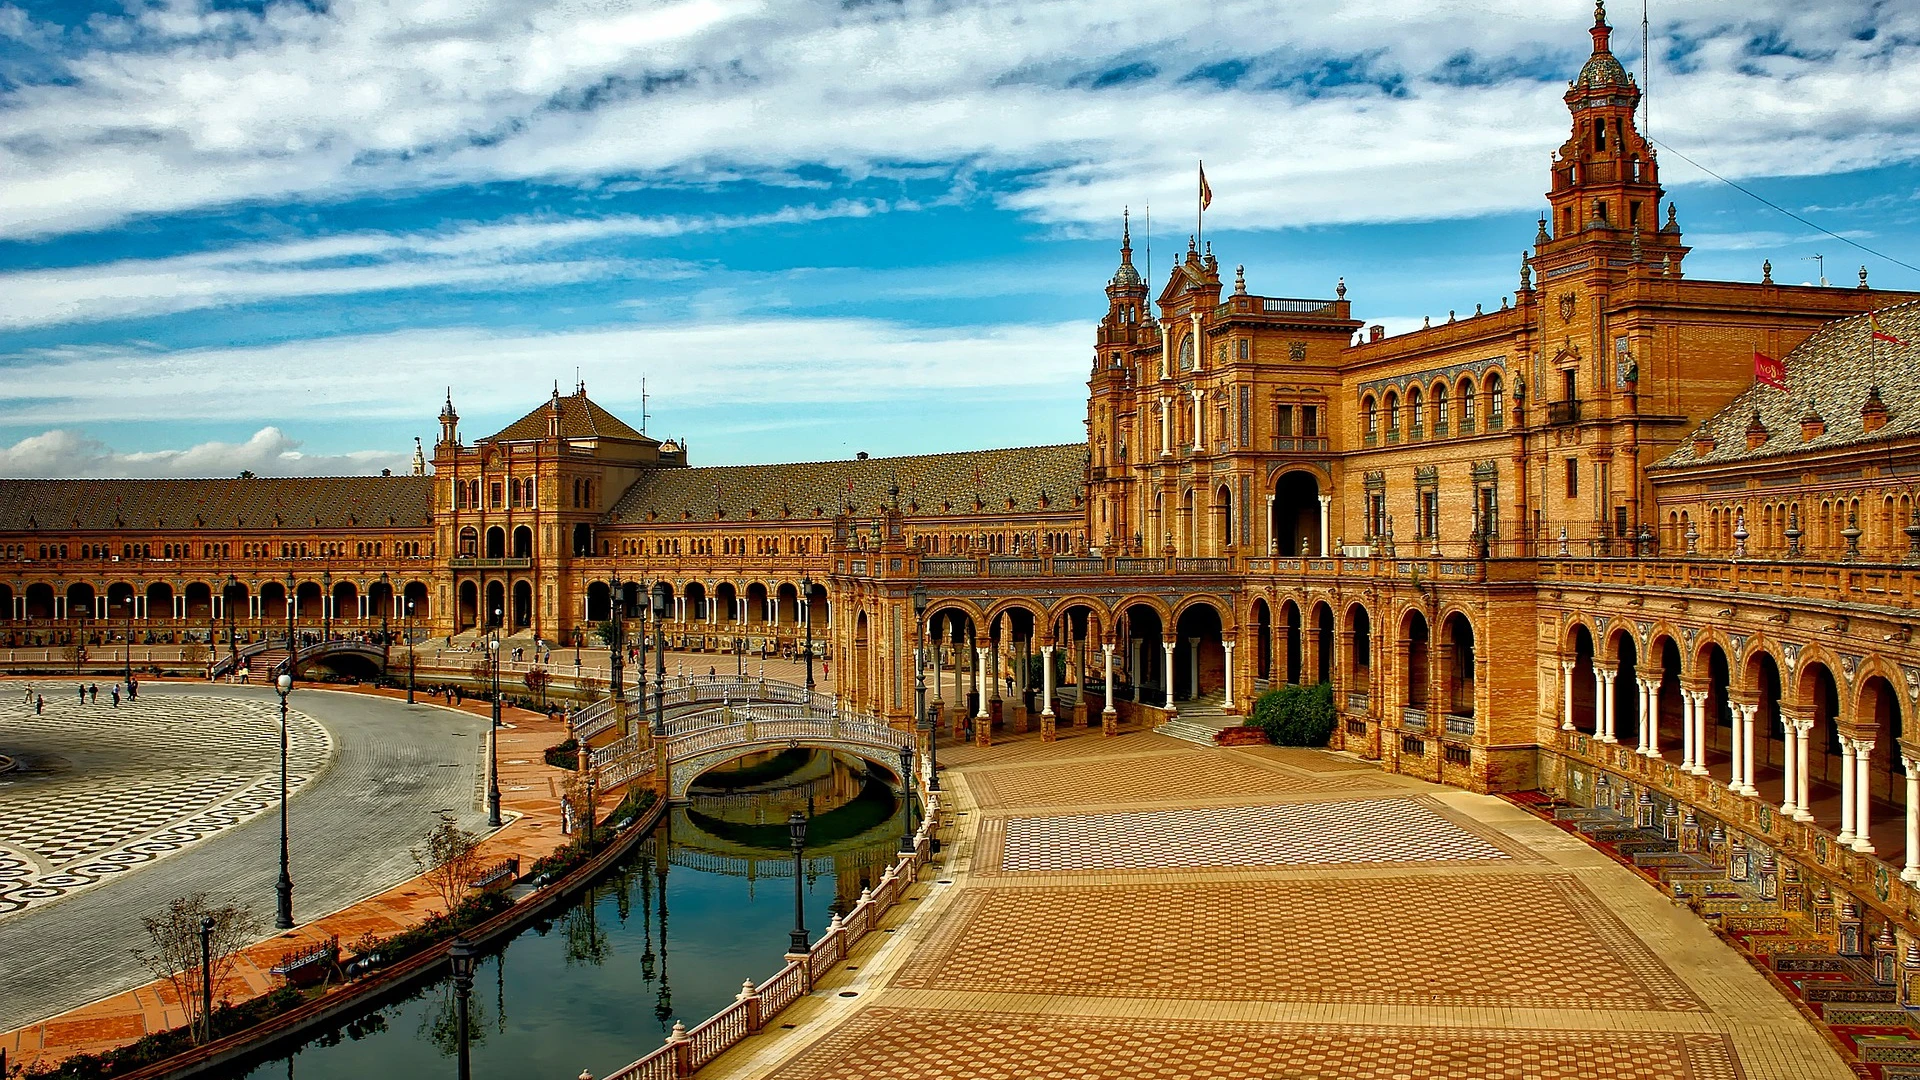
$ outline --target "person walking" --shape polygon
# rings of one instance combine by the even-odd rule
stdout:
[[[88,686],[89,697],[93,703],[97,703],[98,697],[98,688],[97,683],[90,683]]]
[[[43,715],[44,705],[44,697],[36,695],[34,701],[36,715]]]
[[[111,688],[111,698],[113,707],[117,709],[120,702],[120,694],[119,687],[116,685]]]
[[[87,689],[84,684],[78,687],[79,702],[84,706],[87,702]]]

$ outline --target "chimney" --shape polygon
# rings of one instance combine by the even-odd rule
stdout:
[[[1819,412],[1815,403],[1810,401],[1807,411],[1800,420],[1802,442],[1809,442],[1823,435],[1825,431],[1825,424],[1824,419]]]
[[[1861,408],[1861,418],[1864,431],[1869,433],[1877,431],[1886,425],[1889,414],[1878,385],[1874,384],[1870,386],[1866,399]]]
[[[1693,450],[1696,458],[1704,458],[1714,450],[1716,443],[1714,436],[1703,426],[1693,434]]]
[[[1749,451],[1758,449],[1768,441],[1770,434],[1762,419],[1760,411],[1755,409],[1746,431],[1746,446]]]

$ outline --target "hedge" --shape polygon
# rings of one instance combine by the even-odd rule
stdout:
[[[1312,686],[1289,685],[1262,693],[1254,702],[1250,724],[1264,730],[1272,744],[1282,746],[1321,747],[1326,745],[1333,731],[1336,717],[1331,683],[1320,683]]]

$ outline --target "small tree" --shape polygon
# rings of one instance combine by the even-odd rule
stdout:
[[[1261,694],[1254,703],[1249,723],[1263,729],[1273,745],[1317,747],[1326,746],[1334,727],[1335,715],[1331,683],[1322,683],[1311,686],[1288,685]]]
[[[205,644],[197,642],[189,642],[182,647],[182,663],[186,665],[204,665],[208,660],[210,651]]]
[[[430,884],[443,900],[449,913],[457,905],[478,868],[480,839],[477,835],[460,827],[452,816],[443,814],[439,822],[428,835],[422,848],[413,850],[410,854]]]
[[[233,967],[239,950],[259,935],[259,924],[250,909],[232,903],[216,906],[201,892],[174,899],[164,911],[141,919],[153,948],[152,952],[134,951],[139,960],[158,978],[172,987],[190,1026],[197,1025],[203,1041],[211,1038],[210,1018],[202,1014],[203,979],[210,975],[216,994]],[[203,970],[201,938],[203,920],[212,919],[208,953],[212,962]]]
[[[63,658],[68,661],[77,672],[88,657],[88,650],[83,639],[76,638],[65,646],[62,651]]]
[[[528,690],[537,696],[540,705],[543,710],[546,704],[545,692],[551,680],[551,675],[545,668],[536,667],[529,670],[524,676],[523,680]]]
[[[577,823],[585,836],[593,835],[593,823],[597,822],[598,812],[603,796],[596,778],[594,782],[589,782],[591,767],[585,771],[575,768],[567,774],[562,786],[563,792],[575,810]]]

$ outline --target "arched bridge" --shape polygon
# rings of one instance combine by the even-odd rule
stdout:
[[[656,685],[649,682],[643,693],[636,687],[628,687],[628,706],[638,721],[643,704],[646,716],[651,717],[657,705],[683,712],[686,706],[705,704],[725,705],[768,704],[808,705],[819,715],[830,715],[836,708],[831,695],[775,680],[757,679],[727,675],[717,676],[690,675],[670,679],[662,703]],[[610,698],[603,698],[582,709],[574,718],[576,737],[589,741],[611,728],[617,718]]]
[[[236,651],[217,652],[213,659],[211,674],[217,678],[232,674],[237,667],[247,669],[253,678],[270,680],[285,671],[288,657],[284,639],[270,638],[241,647]],[[377,670],[385,670],[389,651],[380,645],[353,639],[335,639],[330,641],[301,645],[298,651],[298,662],[303,672],[314,662],[344,658],[358,658]]]
[[[822,711],[813,704],[753,703],[718,707],[674,720],[657,739],[645,724],[637,724],[634,733],[605,746],[592,749],[589,757],[602,785],[610,787],[650,775],[664,762],[668,772],[666,784],[669,801],[685,801],[692,782],[711,768],[752,752],[803,747],[851,754],[897,770],[901,747],[913,744],[914,734],[865,717],[838,711]]]

